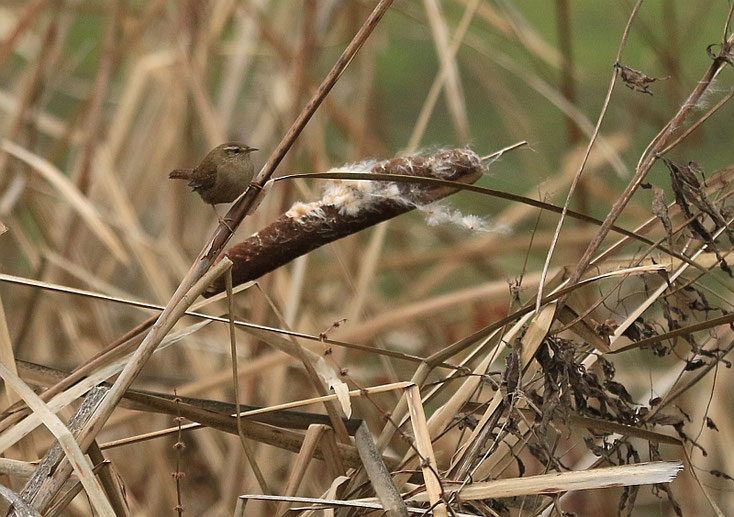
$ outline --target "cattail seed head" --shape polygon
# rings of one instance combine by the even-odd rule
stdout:
[[[224,255],[233,261],[233,283],[237,285],[257,278],[316,248],[416,208],[427,214],[428,225],[453,222],[471,230],[480,231],[486,226],[477,216],[466,216],[435,203],[458,189],[447,186],[401,182],[358,180],[341,180],[328,182],[321,200],[309,203],[297,202],[277,220],[228,250]],[[483,170],[479,155],[468,149],[454,149],[441,151],[430,156],[410,156],[377,162],[373,160],[350,165],[337,169],[341,171],[399,175],[411,177],[433,178],[471,184],[481,177]],[[224,280],[220,279],[206,291],[205,296],[211,296],[224,290]]]

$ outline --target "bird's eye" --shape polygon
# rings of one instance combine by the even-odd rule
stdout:
[[[229,146],[224,148],[224,149],[227,153],[234,154],[234,155],[239,154],[242,152],[242,148],[238,146]]]

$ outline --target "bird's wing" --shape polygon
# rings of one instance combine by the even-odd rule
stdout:
[[[206,190],[214,186],[216,179],[216,171],[211,169],[207,170],[202,170],[201,168],[197,168],[192,171],[191,178],[188,184],[194,191],[199,190]]]

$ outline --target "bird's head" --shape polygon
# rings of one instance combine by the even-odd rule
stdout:
[[[217,147],[214,151],[220,159],[227,161],[238,161],[249,160],[249,154],[254,151],[257,151],[258,149],[242,143],[234,142],[227,142]]]

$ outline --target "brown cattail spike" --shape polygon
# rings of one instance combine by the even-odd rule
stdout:
[[[421,206],[431,203],[456,192],[455,188],[403,182],[344,180],[329,183],[321,200],[310,203],[295,203],[290,210],[268,226],[228,250],[224,255],[233,261],[233,283],[237,285],[253,280],[316,248]],[[478,180],[482,173],[481,159],[473,151],[466,149],[454,149],[440,152],[427,157],[411,156],[350,167],[352,171],[443,179],[470,184]],[[204,295],[211,296],[224,290],[223,280],[212,285]]]

